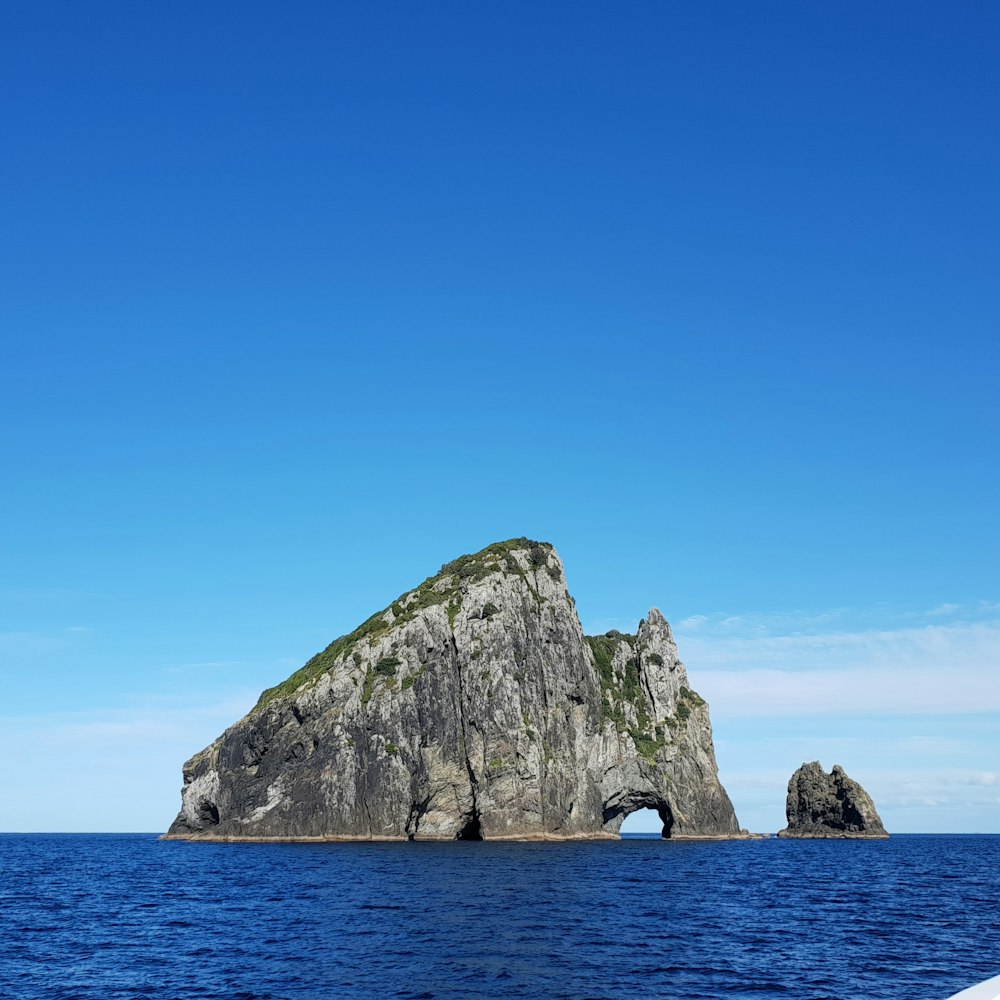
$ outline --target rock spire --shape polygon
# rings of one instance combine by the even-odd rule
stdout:
[[[861,785],[849,778],[840,765],[835,765],[829,775],[824,772],[819,762],[803,764],[790,778],[786,803],[787,827],[778,833],[778,837],[823,838],[884,838],[888,836],[871,798]]]

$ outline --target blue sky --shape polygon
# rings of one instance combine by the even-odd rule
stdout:
[[[785,781],[803,759],[841,763],[871,790],[891,831],[1000,830],[1000,610],[997,448],[1000,12],[987,4],[763,4],[492,5],[174,4],[167,8],[35,3],[8,12],[1,48],[0,228],[0,461],[0,742],[13,771],[0,811],[0,829],[164,829],[177,807],[181,763],[315,651],[457,554],[524,533],[558,547],[586,629],[629,628],[654,604],[674,623],[695,686],[711,700],[721,772],[745,826],[769,831],[782,825]]]

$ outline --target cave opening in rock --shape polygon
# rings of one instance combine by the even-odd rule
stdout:
[[[618,834],[624,839],[639,838],[643,839],[670,838],[673,825],[673,815],[668,805],[663,805],[642,807],[629,812],[623,820]]]
[[[475,841],[483,841],[480,821],[478,815],[472,815],[456,836],[456,840]]]
[[[220,820],[219,810],[215,804],[204,799],[198,806],[197,814],[199,819],[206,825],[217,825]]]

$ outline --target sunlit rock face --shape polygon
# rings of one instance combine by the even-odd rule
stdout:
[[[887,834],[870,796],[858,783],[849,778],[839,765],[835,765],[829,775],[824,772],[819,762],[803,764],[792,776],[789,782],[786,804],[787,827],[778,833],[778,837],[824,838],[887,838]]]
[[[167,835],[197,839],[338,838],[354,839],[561,838],[616,836],[624,816],[646,806],[660,813],[664,837],[740,836],[732,805],[718,778],[707,704],[691,689],[667,621],[653,608],[633,635],[584,636],[559,558],[551,545],[515,538],[458,559],[324,650],[282,684],[265,692],[253,710],[185,764],[181,810]]]

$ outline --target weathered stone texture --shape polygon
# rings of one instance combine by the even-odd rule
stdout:
[[[189,838],[353,838],[426,839],[614,836],[626,814],[645,806],[658,810],[669,836],[739,836],[734,810],[718,779],[707,704],[691,690],[667,621],[653,608],[634,635],[584,637],[559,559],[550,545],[517,539],[458,560],[317,656],[289,680],[263,694],[256,708],[185,765],[182,807],[168,835]]]
[[[787,828],[778,833],[778,837],[824,838],[884,838],[888,836],[871,798],[859,784],[848,777],[840,765],[835,765],[829,775],[824,772],[819,762],[803,764],[790,778],[786,803]]]

